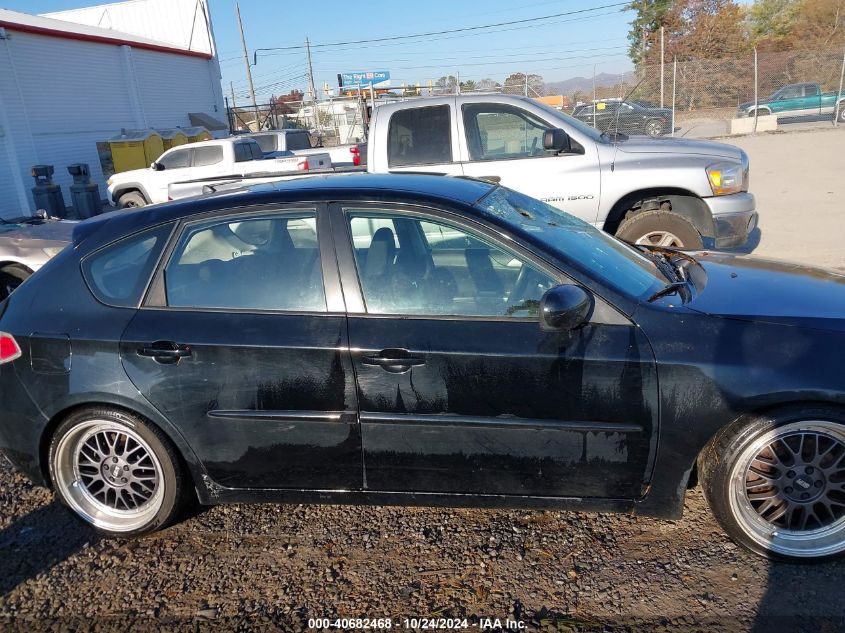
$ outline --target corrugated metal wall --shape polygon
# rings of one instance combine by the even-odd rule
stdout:
[[[19,168],[26,176],[26,190],[30,188],[29,167],[36,163],[54,164],[56,172],[55,181],[63,187],[66,202],[70,202],[68,187],[72,181],[65,168],[73,162],[88,162],[105,198],[105,185],[96,144],[117,134],[124,128],[189,126],[188,112],[203,112],[224,120],[219,74],[215,77],[216,61],[195,57],[51,37],[7,30],[8,40],[0,40],[0,80],[3,93],[2,100],[9,127],[18,133],[0,138],[0,151],[4,142],[14,141]],[[12,199],[19,206],[17,190],[11,188],[7,170],[0,168],[0,214]]]
[[[65,11],[42,14],[46,17],[120,31],[172,44],[180,48],[207,53],[215,53],[206,22],[207,4],[202,0],[134,0]]]

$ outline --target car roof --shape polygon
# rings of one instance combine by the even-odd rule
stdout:
[[[78,224],[73,235],[74,244],[79,244],[88,237],[97,234],[96,244],[103,244],[135,231],[166,222],[180,220],[200,213],[266,204],[345,200],[354,201],[440,203],[456,202],[466,206],[472,205],[497,186],[485,181],[460,177],[452,177],[424,174],[384,174],[350,173],[342,174],[316,175],[249,186],[242,189],[143,207],[131,211],[119,210],[104,214]]]

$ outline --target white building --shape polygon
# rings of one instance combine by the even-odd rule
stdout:
[[[62,186],[66,203],[70,203],[68,165],[77,162],[89,163],[93,177],[105,196],[105,182],[96,144],[119,134],[122,129],[167,128],[222,124],[226,118],[217,54],[206,0],[136,0],[41,16],[36,16],[0,9],[0,217],[16,217],[33,210],[31,165],[52,164],[55,168],[54,181]]]

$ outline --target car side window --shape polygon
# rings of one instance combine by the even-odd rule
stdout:
[[[152,228],[120,240],[101,249],[86,257],[82,263],[83,277],[97,299],[108,305],[120,307],[132,307],[137,306],[159,256],[173,228],[173,223]]]
[[[444,105],[406,109],[398,111],[391,116],[388,133],[388,163],[390,167],[445,163],[452,162],[450,106]]]
[[[467,104],[462,107],[470,159],[475,161],[534,157],[546,155],[542,144],[544,133],[550,126],[544,121],[524,110],[510,106],[491,104]]]
[[[234,143],[234,150],[235,162],[244,162],[253,160],[251,151],[246,143],[240,142],[242,143]]]
[[[540,300],[546,291],[559,283],[556,279],[520,257],[472,231],[434,219],[351,210],[348,215],[357,269],[367,311],[372,314],[396,314],[426,316],[466,316],[504,318],[537,318]]]
[[[209,309],[306,311],[326,311],[326,304],[314,213],[278,216],[232,217],[190,225],[183,232],[164,271],[165,292],[168,307]]]
[[[250,154],[250,160],[264,160],[264,153],[261,149],[257,142],[252,141],[247,144]]]
[[[819,87],[815,85],[805,85],[804,90],[804,94],[809,97],[813,96],[817,96],[819,93]]]
[[[192,149],[179,149],[161,156],[157,162],[166,170],[171,169],[185,168],[190,167]]]
[[[217,164],[223,161],[223,151],[221,146],[217,145],[210,146],[200,146],[193,149],[193,166],[209,166]]]
[[[304,131],[299,133],[287,134],[286,137],[287,149],[291,151],[311,149],[311,144],[309,135]]]
[[[802,97],[802,90],[800,86],[792,86],[784,89],[780,96],[782,100],[795,98]]]

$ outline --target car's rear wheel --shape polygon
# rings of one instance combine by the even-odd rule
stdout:
[[[646,211],[635,214],[623,221],[616,232],[616,236],[632,244],[639,244],[688,249],[700,249],[704,246],[701,236],[693,224],[684,218],[671,212],[661,211]]]
[[[651,120],[646,123],[645,127],[645,131],[648,136],[655,137],[659,136],[663,134],[663,124],[658,120]]]
[[[32,274],[30,270],[18,265],[9,265],[0,269],[0,301],[4,300],[22,283]]]
[[[841,123],[845,123],[845,102],[841,102],[839,106],[838,117],[838,121]]]
[[[118,200],[118,207],[128,209],[142,207],[147,205],[146,199],[144,197],[140,192],[132,191],[121,195]]]
[[[699,474],[705,494],[718,521],[734,540],[767,557],[804,561],[816,561],[838,556],[845,552],[845,415],[839,409],[815,406],[787,408],[773,414],[740,421],[722,431],[703,453],[699,463]]]
[[[135,536],[154,531],[170,523],[177,516],[185,491],[185,480],[175,449],[160,431],[146,422],[119,409],[99,408],[76,411],[60,424],[53,436],[49,449],[49,467],[52,483],[61,500],[81,518],[101,533],[111,536]]]

